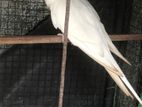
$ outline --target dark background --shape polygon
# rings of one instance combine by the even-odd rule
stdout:
[[[5,45],[1,46],[0,53],[1,53],[0,58],[0,106],[3,107],[57,107],[58,92],[60,75],[60,71],[62,48],[62,44],[41,44],[43,45],[38,44],[34,45],[14,45],[16,46]],[[65,91],[64,102],[64,107],[132,107],[137,107],[137,102],[129,98],[122,93],[116,86],[112,80],[107,74],[105,70],[82,52],[77,48],[69,44],[68,53],[68,57],[66,75]],[[12,36],[17,35],[34,34],[32,35],[43,34],[56,34],[57,32],[53,27],[50,19],[49,14],[43,1],[41,0],[0,0],[0,35],[10,35]],[[142,0],[90,0],[91,4],[92,4],[99,14],[104,25],[106,29],[109,34],[142,33]],[[127,42],[114,42],[115,44],[124,55],[132,64],[134,66],[129,66],[125,64],[117,58],[116,58],[124,72],[132,84],[139,94],[141,93],[141,82],[142,60],[142,43],[139,41],[131,41]]]

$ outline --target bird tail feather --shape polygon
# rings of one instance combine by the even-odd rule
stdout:
[[[109,74],[119,87],[126,95],[132,97],[130,98],[134,98],[138,100],[141,105],[142,103],[142,101],[133,88],[127,79],[124,75],[122,76],[120,76],[110,71],[109,69],[105,68]]]
[[[111,51],[112,52],[125,62],[130,65],[132,64],[122,55],[114,45],[111,40],[110,42],[108,42],[109,47]]]
[[[105,68],[108,73],[116,83],[119,87],[126,95],[131,97],[132,98],[134,97],[132,96],[130,92],[129,94],[129,91],[122,81],[119,76],[111,72],[109,69]]]
[[[130,65],[132,64],[121,54],[112,42],[107,33],[105,30],[104,25],[102,24],[99,26],[101,27],[101,31],[104,31],[103,32],[103,34],[101,34],[105,37],[103,38],[106,38],[108,46],[111,51],[112,52],[125,62]],[[103,29],[104,30],[102,30],[102,29]]]
[[[109,74],[119,87],[126,95],[132,97],[130,98],[135,98],[140,102],[138,103],[142,104],[142,101],[133,88],[129,82],[119,66],[109,51],[106,51],[105,54],[105,58],[99,58],[99,56],[95,55],[91,56],[90,54],[90,58],[91,57],[100,64],[104,67]],[[109,63],[107,63],[108,61],[111,65],[111,66],[107,64]]]
[[[83,43],[79,41],[78,43],[80,43],[79,48],[83,51],[94,60],[104,67],[112,78],[123,92],[128,96],[132,97],[130,98],[135,98],[140,102],[138,103],[142,104],[142,102],[138,95],[137,94],[128,81],[121,69],[111,54],[111,53],[108,47],[104,47],[102,51],[105,53],[101,55],[97,53],[97,51],[93,48],[91,48],[95,46],[91,44],[91,45],[87,43]],[[120,53],[120,56],[118,52],[115,53],[117,54],[124,59],[121,55]],[[116,51],[116,49],[114,48],[112,49]]]

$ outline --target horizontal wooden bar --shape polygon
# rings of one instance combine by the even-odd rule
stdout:
[[[1,45],[6,44],[35,44],[50,43],[62,43],[62,36],[48,35],[49,36],[45,35],[35,35],[37,36],[31,35],[27,35],[25,36],[14,36],[10,37],[12,36],[1,37],[0,39],[0,43]]]
[[[0,43],[1,45],[8,44],[35,44],[50,43],[63,43],[63,41],[62,36],[56,35],[35,35],[37,36],[31,35],[27,35],[25,36],[4,36],[0,37]],[[127,34],[123,35],[110,35],[110,37],[112,40],[113,41],[138,41],[142,40],[142,34]]]
[[[142,34],[122,34],[118,35],[110,35],[110,37],[112,40],[113,41],[141,41],[142,39]]]

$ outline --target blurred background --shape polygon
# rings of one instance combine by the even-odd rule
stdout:
[[[60,71],[61,60],[62,52],[62,44],[36,44],[34,45],[1,45],[0,48],[0,107],[57,107],[59,89]],[[139,105],[136,101],[129,98],[123,94],[108,75],[104,69],[87,56],[79,49],[69,44],[68,53],[67,67],[66,72],[65,93],[64,98],[64,107],[136,107]],[[30,35],[55,34],[59,33],[54,28],[51,22],[50,13],[47,8],[43,0],[0,0],[0,36]],[[89,0],[94,7],[98,13],[106,29],[109,34],[115,34],[142,33],[142,0]],[[132,85],[140,95],[142,92],[142,48],[142,41],[129,41],[127,42],[114,42],[122,54],[131,62],[132,66],[126,64],[116,57],[119,64],[128,78]]]

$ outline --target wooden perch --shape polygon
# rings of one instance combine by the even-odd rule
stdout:
[[[112,40],[113,41],[139,41],[140,40],[141,42],[142,38],[142,34],[121,34],[123,35],[119,34],[121,35],[110,35],[110,37]]]
[[[48,43],[52,44],[50,43],[63,43],[63,41],[62,36],[54,35],[35,35],[37,36],[31,35],[27,35],[25,36],[12,36],[0,37],[0,43],[1,45],[8,44],[37,44]],[[128,34],[124,35],[110,35],[110,37],[112,40],[113,41],[137,41],[142,40],[142,34]]]

